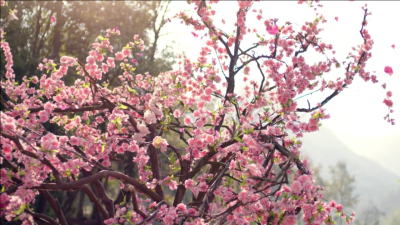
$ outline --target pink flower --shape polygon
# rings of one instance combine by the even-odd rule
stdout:
[[[395,47],[394,43],[391,47],[394,49]]]
[[[114,59],[113,57],[108,57],[107,60],[107,65],[112,68],[115,68],[115,64]]]
[[[192,208],[191,207],[188,211],[188,214],[192,215],[196,215],[197,213],[196,209]]]
[[[54,16],[51,16],[51,20],[54,24],[55,20]]]
[[[261,177],[261,171],[258,169],[256,164],[249,164],[248,163],[247,168],[251,174],[252,176]]]
[[[271,21],[269,25],[267,27],[267,29],[266,29],[269,34],[274,35],[277,33],[278,33],[279,29],[277,25],[276,24],[276,20],[272,21],[274,22]]]
[[[336,210],[339,212],[341,212],[343,210],[343,206],[339,204],[336,206]]]
[[[123,55],[125,56],[129,56],[131,54],[131,50],[128,48],[126,48],[122,50]]]
[[[180,117],[181,113],[179,110],[175,110],[173,114],[175,118],[176,118]]]
[[[182,212],[182,213],[186,213],[187,209],[186,211],[186,206],[182,203],[181,203],[177,205],[176,210]]]
[[[309,126],[308,125],[309,131],[314,131],[318,130],[318,120],[316,119],[310,119]]]
[[[49,116],[45,111],[40,111],[39,113],[40,121],[43,123],[45,123],[47,120],[48,122]]]
[[[387,97],[391,97],[392,96],[392,92],[390,91],[389,91],[386,93]]]
[[[194,196],[194,197],[198,198],[197,197],[199,193],[199,189],[197,186],[195,187],[190,188],[190,189],[192,192]],[[189,210],[189,215],[190,213],[190,208]]]
[[[167,225],[171,224],[172,225],[174,222],[175,217],[172,216],[172,215],[169,215],[165,216],[163,220],[163,224],[167,224]]]
[[[205,137],[207,143],[212,144],[214,143],[214,137],[211,135],[207,135],[206,138]]]
[[[116,55],[116,59],[119,60],[123,60],[124,58],[124,54],[121,52],[117,52]]]
[[[208,188],[208,184],[207,186],[206,182],[200,182],[199,187],[201,192],[206,192]]]
[[[388,107],[392,107],[393,105],[393,104],[392,100],[388,99],[384,99],[383,103],[387,105]]]
[[[184,124],[186,125],[190,125],[191,123],[191,119],[187,117],[187,118],[184,119]]]
[[[95,64],[95,58],[92,56],[88,56],[86,60],[87,63],[91,65]]]
[[[165,152],[168,145],[168,142],[166,140],[159,136],[156,136],[153,140],[153,146],[157,148],[160,148],[161,152]]]
[[[238,200],[239,200],[244,203],[248,202],[247,201],[247,198],[249,194],[250,193],[246,190],[242,190],[238,195]]]
[[[338,21],[338,17],[335,17],[335,20]]]
[[[194,185],[194,181],[191,179],[189,179],[185,181],[185,188],[187,188],[187,189],[192,187]]]
[[[13,147],[9,144],[4,144],[3,146],[3,150],[5,154],[11,154],[12,148]]]
[[[384,72],[390,75],[394,74],[393,73],[393,71],[391,67],[390,66],[386,66],[384,69]]]
[[[205,89],[205,93],[208,95],[211,95],[213,92],[212,88],[208,87]]]
[[[136,64],[138,64],[137,60],[136,59],[132,59],[132,62]]]
[[[204,125],[205,124],[203,120],[202,119],[198,119],[200,120],[196,121],[196,124],[197,128],[202,128]]]
[[[301,192],[302,188],[302,184],[298,181],[297,180],[293,182],[292,185],[292,189],[293,193],[299,194]]]

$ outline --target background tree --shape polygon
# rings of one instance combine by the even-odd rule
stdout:
[[[159,50],[157,58],[157,44],[162,34],[162,29],[167,21],[164,14],[168,9],[169,1],[42,1],[10,1],[9,6],[18,10],[16,14],[21,20],[14,20],[9,24],[7,35],[9,39],[10,48],[13,49],[14,55],[16,80],[21,82],[22,76],[41,75],[36,69],[43,58],[50,58],[58,61],[61,55],[69,55],[77,58],[81,61],[85,61],[85,55],[92,42],[101,34],[105,35],[105,29],[117,27],[121,31],[121,35],[114,44],[115,49],[122,48],[119,43],[127,43],[133,39],[133,35],[137,34],[141,36],[148,47],[138,55],[139,51],[132,52],[140,65],[135,72],[144,74],[146,71],[155,76],[162,71],[170,70],[174,58],[170,47]],[[116,78],[122,70],[111,76],[107,73],[103,80],[109,80],[113,86],[113,82],[120,82]],[[77,78],[72,72],[67,76],[75,76],[66,79],[67,83]],[[2,15],[8,14],[7,9],[2,8]],[[3,58],[0,65],[4,68],[5,62]],[[146,35],[151,33],[153,37]]]
[[[317,185],[325,188],[324,197],[326,199],[336,199],[337,203],[342,205],[347,208],[353,209],[357,204],[358,195],[354,195],[356,180],[354,175],[350,175],[349,171],[347,169],[346,162],[342,161],[338,161],[335,166],[330,166],[329,169],[331,177],[329,180],[323,179],[321,175],[321,171],[322,167],[321,165],[313,167],[314,174],[313,175]],[[342,220],[337,216],[335,219],[337,223],[341,224]]]

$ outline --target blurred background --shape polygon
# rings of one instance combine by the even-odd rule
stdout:
[[[106,29],[117,27],[122,33],[114,42],[114,49],[120,49],[138,33],[145,42],[146,48],[141,56],[134,52],[138,62],[137,73],[149,72],[156,77],[161,72],[176,68],[176,56],[184,53],[193,59],[197,58],[199,50],[204,44],[201,38],[204,34],[198,31],[198,38],[194,38],[190,29],[172,17],[179,11],[193,11],[194,6],[182,1],[68,1],[12,1],[8,3],[11,9],[17,9],[18,20],[11,21],[6,30],[5,38],[9,42],[13,56],[15,73],[18,81],[24,76],[41,75],[36,68],[43,58],[49,58],[58,61],[62,55],[77,57],[81,61],[85,61],[92,44],[99,35],[104,35]],[[343,204],[347,213],[356,211],[356,225],[382,224],[400,225],[400,125],[391,126],[382,119],[387,109],[382,103],[386,91],[379,86],[356,79],[352,85],[326,106],[332,118],[323,122],[319,132],[304,135],[302,151],[303,157],[308,158],[315,172],[314,176],[317,183],[326,187],[325,200],[336,199],[338,203]],[[399,15],[395,10],[400,8],[400,2],[368,2],[369,9],[374,13],[369,18],[368,30],[375,41],[373,56],[379,56],[370,59],[368,68],[377,71],[378,80],[388,84],[388,89],[393,91],[394,111],[393,117],[399,120],[400,92],[400,75],[395,72],[400,71],[398,63],[400,45],[393,21],[399,21]],[[337,58],[345,58],[351,47],[360,43],[359,33],[363,12],[360,8],[366,3],[357,2],[324,2],[324,7],[318,9],[328,21],[326,32],[320,35],[329,42],[338,47]],[[51,193],[58,198],[70,224],[98,224],[100,217],[84,193],[79,191],[66,193],[58,192]],[[252,7],[263,9],[268,18],[279,18],[278,24],[287,21],[295,21],[299,26],[316,18],[312,8],[292,2],[268,2],[260,2]],[[226,32],[233,28],[237,2],[222,2],[215,6],[219,20],[226,20]],[[131,161],[133,155],[126,154],[117,158],[112,167],[135,177],[136,166]],[[102,179],[111,198],[118,204],[123,201],[123,197],[130,194],[120,190],[118,181]],[[44,199],[38,196],[34,206],[37,212],[55,216]],[[118,77],[123,71],[115,71],[104,76],[103,81],[109,81],[111,86],[118,86]],[[325,97],[328,93],[317,93],[299,102],[300,106],[308,99],[313,105]],[[265,26],[254,18],[249,18],[249,27],[264,31]],[[390,78],[382,72],[385,65],[392,65],[395,74]],[[64,81],[70,84],[79,77],[70,70]],[[4,76],[5,62],[1,51],[1,76]],[[168,169],[168,158],[163,156],[166,172]],[[317,56],[311,56],[307,60],[319,62]],[[2,6],[2,15],[8,14],[8,8]],[[168,138],[171,143],[174,139],[172,134]],[[395,49],[390,48],[393,43],[397,45]],[[241,89],[239,81],[237,91]],[[53,15],[55,22],[50,21]],[[337,224],[345,224],[339,220]],[[338,15],[338,21],[333,20]],[[166,198],[172,198],[172,193]]]

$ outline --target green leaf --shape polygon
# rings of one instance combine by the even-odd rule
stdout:
[[[99,34],[98,38],[100,41],[104,41],[106,39],[100,35]]]
[[[242,143],[244,142],[242,139],[235,135],[234,137],[234,141],[235,140]]]
[[[18,215],[23,213],[27,205],[25,204],[21,205],[21,206],[18,210],[13,212],[14,213]]]
[[[120,203],[120,206],[122,206],[126,204],[126,194],[123,199],[123,202]]]
[[[360,68],[360,65],[359,65],[354,69],[355,73],[356,71],[357,73]]]
[[[118,103],[118,108],[121,109],[128,109],[128,107],[124,105],[122,105],[119,101]]]
[[[135,89],[132,89],[128,87],[128,92],[132,93],[134,95],[137,93]]]

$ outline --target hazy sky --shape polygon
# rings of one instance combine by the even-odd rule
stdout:
[[[340,61],[344,60],[353,46],[361,45],[362,39],[359,32],[364,13],[361,9],[367,2],[369,11],[373,14],[367,17],[368,24],[366,28],[375,42],[372,51],[372,57],[367,63],[367,70],[375,71],[380,84],[365,82],[357,76],[352,85],[328,103],[326,107],[332,118],[328,120],[323,120],[323,124],[329,127],[338,137],[342,141],[358,154],[374,159],[386,168],[400,175],[400,167],[392,157],[400,159],[400,59],[400,37],[398,28],[400,1],[381,2],[359,1],[347,1],[333,2],[323,2],[323,8],[318,8],[317,12],[322,13],[328,21],[322,26],[325,30],[320,35],[326,43],[331,43],[336,51],[335,57]],[[248,18],[248,27],[255,28],[261,32],[265,32],[264,20],[270,18],[279,18],[277,25],[282,25],[286,20],[301,26],[306,21],[314,21],[316,12],[305,4],[300,5],[293,1],[272,2],[268,1],[255,3],[252,8],[262,9],[264,19],[260,21],[255,20],[255,14],[250,14]],[[197,32],[200,36],[195,39],[191,33],[192,29],[182,24],[177,20],[172,19],[166,26],[163,33],[170,33],[161,40],[159,48],[168,43],[175,41],[174,48],[192,58],[197,58],[199,49],[206,44],[200,38],[204,32]],[[234,21],[237,5],[237,1],[222,1],[216,5],[211,5],[216,11],[215,21],[219,23],[223,18],[226,22],[223,30],[229,34],[234,28]],[[394,112],[390,115],[396,119],[396,125],[392,126],[383,120],[387,112],[387,108],[383,103],[387,89],[393,91]],[[169,17],[180,11],[186,10],[193,11],[195,5],[189,5],[184,1],[176,1],[171,3]],[[304,104],[308,99],[313,106],[332,92],[324,92],[319,94],[315,93],[311,96],[304,97],[299,104]],[[318,62],[321,55],[305,54],[306,62]],[[343,74],[343,69],[339,69],[323,76],[330,76],[334,78]],[[393,68],[394,73],[391,77],[382,71],[387,64]],[[250,39],[242,44],[249,46],[254,43],[254,39]],[[382,83],[387,83],[386,91],[381,87]],[[237,92],[241,89],[238,81]],[[395,49],[391,48],[392,43],[396,45]],[[240,75],[235,79],[243,80]],[[270,38],[266,32],[265,38]],[[338,22],[334,18],[338,16]]]

